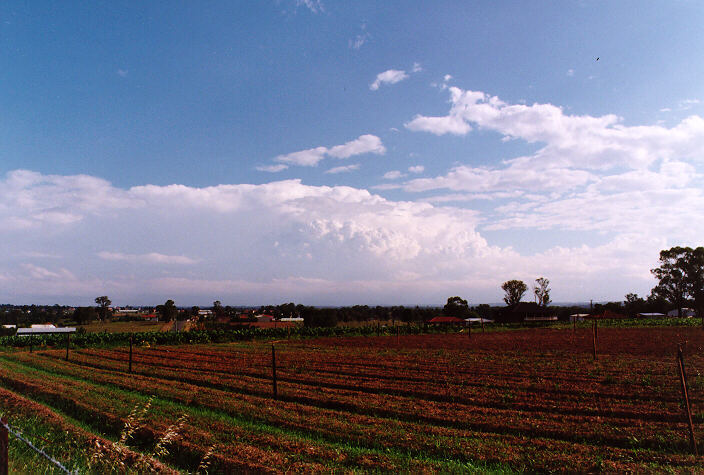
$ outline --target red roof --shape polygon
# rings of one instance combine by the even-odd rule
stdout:
[[[430,320],[429,323],[458,323],[462,324],[466,322],[465,321],[457,317],[447,316],[437,316]]]

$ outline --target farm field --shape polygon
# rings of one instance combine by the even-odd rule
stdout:
[[[83,328],[89,333],[107,332],[110,333],[133,332],[166,331],[172,330],[163,322],[137,321],[126,321],[104,322],[96,321],[83,325],[76,325],[77,328]],[[169,328],[164,329],[165,326]]]
[[[67,363],[64,350],[0,352],[0,390],[3,394],[0,411],[19,423],[35,410],[50,414],[41,424],[61,427],[64,432],[76,431],[86,440],[117,440],[131,411],[142,408],[144,416],[127,445],[146,454],[151,469],[196,471],[205,456],[210,471],[379,471],[450,472],[479,470],[498,471],[704,471],[704,459],[691,455],[675,359],[678,342],[684,344],[696,436],[704,437],[704,332],[698,328],[600,328],[598,360],[593,360],[591,330],[532,329],[489,333],[385,336],[275,341],[278,399],[273,399],[271,341],[183,346],[134,347],[132,375],[128,373],[128,348],[72,349]],[[153,457],[155,442],[176,425],[178,434],[165,454]],[[91,458],[90,450],[67,452],[69,457]]]

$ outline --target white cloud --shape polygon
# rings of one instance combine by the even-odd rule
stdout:
[[[275,161],[291,164],[302,166],[316,166],[324,158],[328,150],[326,147],[316,147],[316,148],[299,151],[284,155],[275,156]]]
[[[118,75],[124,78],[125,77],[128,75],[128,70],[124,69],[118,69],[116,72]]]
[[[257,171],[262,171],[267,172],[274,173],[282,171],[288,169],[288,165],[284,164],[275,164],[277,165],[259,166],[255,167]]]
[[[351,156],[368,153],[372,153],[381,155],[385,154],[386,150],[380,138],[373,135],[367,134],[361,136],[354,140],[341,145],[335,146],[329,149],[326,154],[336,158],[347,158]]]
[[[348,172],[352,171],[357,170],[360,168],[360,164],[350,164],[352,165],[334,167],[326,171],[325,172],[325,173],[330,174],[335,174]]]
[[[570,77],[574,76],[574,69],[568,69],[566,73],[567,76]]]
[[[182,305],[205,303],[216,298],[232,304],[252,304],[294,301],[309,304],[387,303],[440,303],[450,295],[462,295],[475,302],[500,300],[500,283],[510,277],[546,275],[553,282],[554,300],[618,298],[630,290],[646,294],[653,282],[648,270],[656,263],[659,250],[674,244],[695,245],[704,233],[704,190],[701,176],[691,163],[666,159],[650,169],[621,170],[609,175],[566,169],[548,169],[553,174],[543,178],[511,163],[504,169],[458,166],[445,176],[408,182],[403,185],[430,191],[438,188],[431,180],[444,179],[442,186],[459,191],[426,199],[440,204],[480,199],[495,208],[484,212],[423,202],[393,201],[361,189],[342,186],[308,186],[295,179],[257,185],[234,184],[205,187],[143,185],[123,190],[95,177],[43,175],[25,171],[11,172],[0,183],[0,236],[5,250],[0,258],[0,301],[39,301],[89,304],[96,295],[110,295],[114,302],[154,304],[172,298]],[[582,233],[609,233],[600,245],[553,246],[543,251],[528,253],[490,245],[477,229],[516,229],[573,230]],[[58,223],[43,217],[53,209],[76,218]],[[29,222],[29,227],[9,227],[8,222]]]
[[[408,171],[411,173],[418,174],[424,172],[425,168],[424,166],[420,165],[415,165],[417,166],[412,166],[408,168]]]
[[[385,154],[386,150],[380,138],[374,135],[366,134],[344,144],[335,146],[328,148],[322,146],[275,157],[276,161],[288,164],[303,166],[315,166],[327,156],[342,159],[367,153],[371,153],[379,155]],[[263,171],[278,171],[276,164]],[[258,167],[258,169],[263,169],[268,167]]]
[[[304,6],[314,13],[318,13],[324,11],[323,4],[321,0],[296,0],[296,7]]]
[[[129,254],[117,252],[102,251],[97,253],[97,256],[104,260],[119,261],[142,262],[156,264],[166,264],[189,265],[197,263],[199,261],[185,256],[173,255],[168,255],[152,252],[144,254]]]
[[[562,109],[551,104],[513,105],[505,103],[498,98],[478,91],[467,91],[451,86],[450,110],[447,116],[430,117],[419,115],[405,125],[409,130],[430,132],[437,135],[449,134],[464,135],[472,130],[472,126],[497,132],[508,138],[521,139],[529,143],[546,143],[534,156],[518,158],[515,162],[535,162],[544,167],[577,167],[591,169],[605,169],[621,166],[632,168],[648,167],[658,159],[703,159],[700,150],[704,149],[704,119],[698,116],[690,116],[671,129],[660,126],[623,126],[621,118],[611,114],[599,117],[565,115]]]
[[[417,73],[423,71],[423,69],[420,64],[421,63],[415,62],[412,67],[411,72],[413,73]]]
[[[391,69],[380,73],[377,75],[375,81],[370,84],[369,88],[374,91],[378,90],[382,84],[395,84],[399,82],[408,78],[410,76],[403,70],[397,70]]]
[[[405,176],[407,176],[401,172],[397,170],[393,170],[393,171],[386,172],[383,176],[384,179],[391,180],[395,180]]]

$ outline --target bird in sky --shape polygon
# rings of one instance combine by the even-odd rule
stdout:
[[[596,61],[599,61],[599,57],[598,58],[597,56]]]

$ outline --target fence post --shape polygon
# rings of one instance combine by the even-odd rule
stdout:
[[[467,323],[468,332],[468,336],[471,340],[471,321],[467,321],[466,323]]]
[[[484,316],[480,316],[480,320],[481,324],[482,333],[486,332],[485,331],[483,317]]]
[[[597,342],[596,325],[596,320],[592,323],[593,343],[593,357],[595,361],[597,358]]]
[[[275,349],[273,344],[271,345],[272,353],[272,365],[273,387],[273,395],[274,399],[277,399],[277,383],[276,368]]]
[[[7,423],[3,417],[0,421],[1,425],[0,426],[0,475],[8,475],[9,451],[9,441],[8,432],[4,425]]]
[[[133,346],[133,336],[134,335],[130,334],[129,345],[129,367],[128,372],[132,374],[132,366]]]
[[[65,360],[68,361],[69,359],[69,355],[70,337],[70,333],[67,333],[66,350]]]
[[[400,343],[400,327],[398,326],[397,325],[396,330],[397,341],[396,342],[398,346]]]
[[[682,348],[679,344],[677,357],[680,379],[682,395],[683,399],[688,423],[689,429],[689,436],[691,448],[695,455],[698,456],[698,452],[694,432],[689,401],[688,394]]]

